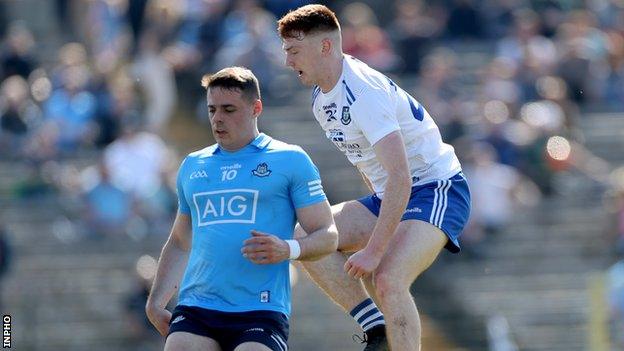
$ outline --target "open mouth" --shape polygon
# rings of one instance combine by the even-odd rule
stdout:
[[[301,77],[303,75],[303,71],[299,70],[296,72],[298,72],[298,76]]]

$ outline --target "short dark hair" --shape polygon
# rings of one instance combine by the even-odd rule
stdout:
[[[234,90],[240,90],[242,96],[252,102],[258,99],[261,99],[259,84],[258,80],[251,70],[244,67],[239,67],[235,66],[225,68],[213,74],[207,74],[202,77],[201,85],[207,90],[216,87]]]
[[[279,35],[283,38],[298,38],[301,34],[305,35],[317,32],[327,32],[341,29],[338,20],[334,12],[324,5],[316,4],[312,4],[303,6],[284,15],[278,22],[278,29]]]

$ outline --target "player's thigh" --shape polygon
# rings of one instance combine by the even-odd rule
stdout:
[[[362,248],[366,245],[378,218],[369,211],[366,207],[356,200],[349,201],[331,206],[332,213],[339,235],[339,241],[338,250],[345,252],[354,252]],[[295,230],[295,237],[299,238],[307,235],[298,223]]]
[[[384,256],[375,273],[374,282],[376,286],[383,284],[387,287],[392,286],[402,289],[408,288],[415,279],[431,265],[444,247],[448,240],[447,236],[440,229],[429,223],[418,220],[405,220],[400,223],[396,232],[390,243]]]
[[[219,344],[214,340],[210,338],[186,332],[173,332],[167,338],[164,350],[167,351],[221,351]]]
[[[353,252],[362,249],[367,243],[377,221],[377,217],[361,203],[355,199],[332,206],[332,212],[339,236],[339,243],[338,250],[345,252]]]
[[[278,322],[277,324],[271,322],[272,325],[258,325],[245,331],[235,340],[231,346],[234,347],[234,351],[287,351],[287,326]],[[253,324],[248,324],[247,327],[251,326]]]
[[[265,345],[261,343],[257,342],[246,342],[244,343],[239,345],[233,350],[236,351],[273,351],[272,349]]]

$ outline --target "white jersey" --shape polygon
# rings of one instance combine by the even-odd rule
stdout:
[[[312,105],[315,117],[325,131],[326,135],[369,180],[378,196],[383,196],[388,176],[374,153],[373,145],[390,133],[400,130],[404,142],[413,185],[417,185],[450,178],[461,170],[461,166],[454,152],[453,147],[443,142],[438,127],[425,109],[417,101],[384,75],[351,56],[344,55],[342,74],[331,92],[323,93],[318,86],[314,88]]]

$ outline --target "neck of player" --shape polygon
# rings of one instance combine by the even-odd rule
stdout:
[[[241,138],[239,142],[232,144],[227,145],[219,143],[219,147],[220,147],[226,151],[231,152],[236,152],[242,149],[248,145],[259,136],[259,132],[257,128],[255,128],[251,134],[247,134],[247,136],[243,138]]]
[[[332,90],[336,85],[342,74],[344,57],[341,53],[338,57],[330,57],[327,62],[328,63],[324,72],[319,80],[318,85],[323,93],[326,93]]]

